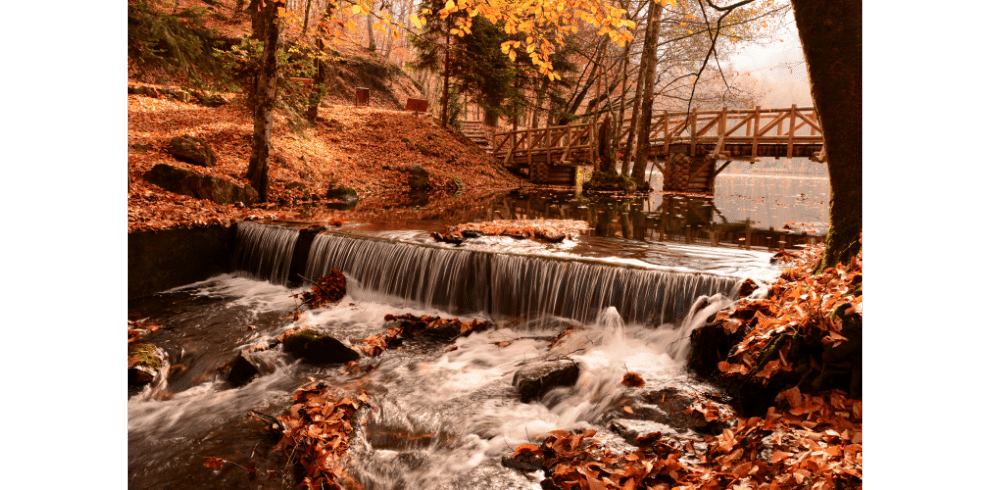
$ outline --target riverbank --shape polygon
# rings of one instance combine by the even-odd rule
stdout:
[[[428,200],[437,208],[453,196],[469,192],[474,195],[512,189],[526,184],[456,131],[442,128],[432,119],[403,111],[336,105],[322,105],[315,126],[294,132],[285,116],[276,113],[269,178],[269,202],[261,204],[222,204],[169,191],[144,179],[156,165],[167,165],[202,176],[223,180],[242,187],[248,184],[245,177],[251,152],[252,118],[243,94],[222,94],[227,103],[213,108],[175,98],[128,94],[128,232],[195,227],[254,219],[305,219],[306,214],[343,202],[328,189],[353,188],[359,200],[374,200],[382,207],[409,204],[410,169],[417,164],[426,170],[431,189]],[[202,139],[215,155],[215,164],[208,167],[179,160],[169,151],[172,139],[184,135]],[[346,219],[348,212],[330,213],[324,219]]]

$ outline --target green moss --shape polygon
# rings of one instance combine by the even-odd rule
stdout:
[[[587,191],[617,191],[628,192],[636,189],[636,182],[631,178],[616,174],[598,171],[596,171],[591,176],[587,183],[583,184],[583,189]]]
[[[151,344],[138,344],[131,347],[129,351],[129,358],[137,359],[139,363],[153,369],[157,369],[161,367],[161,360],[156,357],[155,355],[157,348]]]

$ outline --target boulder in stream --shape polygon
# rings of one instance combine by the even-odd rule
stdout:
[[[571,386],[575,384],[579,375],[579,369],[577,364],[569,360],[558,360],[554,361],[545,361],[529,363],[520,368],[514,375],[512,383],[518,390],[523,402],[527,403],[542,396],[554,388],[564,386]]]
[[[264,362],[246,351],[242,351],[226,364],[231,368],[226,379],[235,386],[240,386],[246,384],[259,376],[274,372],[274,365]]]
[[[164,372],[167,368],[167,358],[163,349],[152,344],[137,344],[129,347],[128,359],[129,363],[128,374],[128,384],[134,386],[141,386],[150,384],[161,378]]]
[[[662,389],[624,396],[615,401],[606,416],[611,419],[611,428],[631,444],[635,444],[635,438],[655,432],[681,433],[691,430],[700,434],[718,434],[725,428],[730,427],[729,422],[735,418],[734,410],[713,395],[709,397],[699,393],[690,392],[677,388],[670,387]]]
[[[306,363],[317,364],[344,363],[358,359],[361,355],[333,337],[307,328],[286,338],[283,343],[284,350],[295,357],[303,359]]]

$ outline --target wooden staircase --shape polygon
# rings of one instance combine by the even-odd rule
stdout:
[[[462,134],[475,143],[480,148],[487,153],[492,154],[492,147],[491,142],[484,129],[482,121],[460,121]]]

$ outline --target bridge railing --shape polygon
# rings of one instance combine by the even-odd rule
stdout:
[[[586,123],[522,129],[495,134],[493,138],[493,152],[496,157],[508,162],[512,160],[524,158],[531,163],[534,156],[546,155],[548,163],[554,156],[559,155],[562,162],[568,162],[570,157],[580,154],[589,156],[593,162],[597,156],[597,141],[594,122]]]
[[[694,111],[670,113],[666,111],[653,117],[650,128],[650,139],[652,147],[662,147],[661,153],[668,155],[670,144],[689,143],[692,155],[696,144],[717,144],[716,153],[720,152],[723,144],[753,143],[753,158],[757,157],[757,144],[786,144],[788,159],[793,155],[793,144],[824,143],[817,115],[813,107],[798,107],[794,105],[787,109],[761,109],[758,105],[755,109],[739,110]],[[627,138],[630,126],[631,118],[623,121],[620,138]]]

